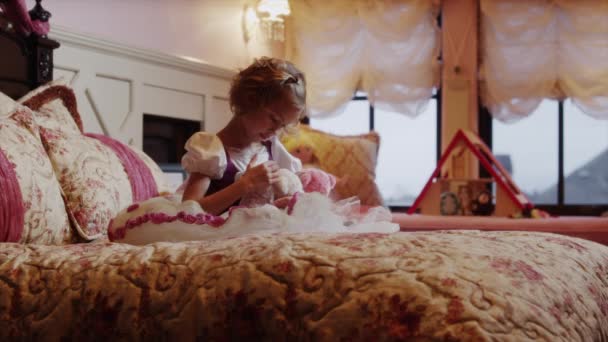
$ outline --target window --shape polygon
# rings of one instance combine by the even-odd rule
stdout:
[[[563,163],[564,177],[564,201],[566,205],[572,204],[576,205],[581,204],[591,205],[608,204],[608,121],[595,119],[581,112],[571,101],[567,100],[563,105],[564,119],[564,158]]]
[[[506,124],[490,118],[488,113],[482,111],[482,117],[480,121],[480,132],[499,160],[505,162],[515,182],[534,204],[554,214],[566,215],[599,214],[608,209],[608,125],[608,121],[597,120],[583,113],[569,100],[564,101],[544,100],[533,114],[512,124]]]
[[[357,93],[340,116],[329,118],[316,118],[310,119],[311,127],[330,133],[340,135],[347,135],[360,134],[373,130],[379,133],[381,139],[376,172],[376,182],[385,201],[385,205],[395,208],[406,208],[412,204],[424,186],[436,165],[440,146],[438,133],[440,123],[439,96],[435,94],[424,111],[417,118],[411,118],[401,114],[377,109],[371,106],[365,94]]]
[[[493,152],[499,161],[507,168],[516,184],[530,199],[534,204],[557,204],[557,197],[547,193],[548,189],[556,184],[558,177],[558,152],[555,147],[558,139],[558,119],[557,115],[558,105],[556,101],[546,101],[542,102],[535,113],[514,123],[503,123],[497,120],[492,120]],[[546,167],[550,165],[555,167]]]

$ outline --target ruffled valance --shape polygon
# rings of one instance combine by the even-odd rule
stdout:
[[[434,1],[428,0],[393,1],[379,0],[328,1],[323,0],[290,1],[292,13],[291,38],[295,45],[288,55],[305,73],[308,81],[310,115],[314,117],[335,115],[339,113],[358,89],[367,92],[370,102],[378,108],[413,116],[421,113],[428,102],[439,79],[438,57],[440,36],[436,21],[438,7]]]
[[[544,98],[569,98],[585,113],[596,118],[608,119],[608,0],[481,0],[481,37],[482,73],[481,92],[483,101],[495,118],[507,122],[527,116],[535,110]]]

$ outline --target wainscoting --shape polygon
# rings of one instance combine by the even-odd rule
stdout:
[[[86,131],[108,135],[130,145],[143,148],[143,113],[163,117],[181,119],[200,122],[201,128],[214,133],[226,124],[231,117],[227,95],[234,71],[153,51],[145,50],[123,45],[58,28],[54,28],[49,36],[62,44],[55,52],[54,79],[63,78],[76,92],[79,110]]]

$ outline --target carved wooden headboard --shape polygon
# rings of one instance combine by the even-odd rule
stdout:
[[[0,91],[15,99],[24,95],[30,90],[53,79],[53,50],[59,47],[59,43],[45,36],[41,36],[33,32],[28,35],[19,32],[15,28],[15,24],[9,20],[9,11],[14,10],[9,6],[15,6],[16,0],[0,0]],[[50,16],[49,12],[43,9],[38,0],[37,4],[29,13],[30,19],[46,22]]]

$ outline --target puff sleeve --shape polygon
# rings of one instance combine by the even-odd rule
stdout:
[[[182,158],[181,163],[183,168],[189,173],[195,172],[203,174],[213,179],[218,179],[222,178],[227,166],[227,159],[223,144],[217,135],[205,132],[197,132],[189,138],[185,145],[186,153]]]

